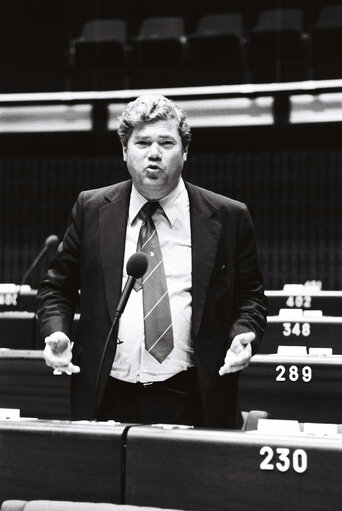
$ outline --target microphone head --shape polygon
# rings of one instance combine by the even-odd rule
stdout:
[[[146,255],[142,252],[136,252],[129,258],[127,262],[126,267],[127,274],[135,279],[141,278],[145,273],[147,269],[148,265],[148,260]]]
[[[47,237],[44,243],[45,246],[49,248],[52,247],[57,247],[59,240],[58,236],[54,235],[51,235]]]

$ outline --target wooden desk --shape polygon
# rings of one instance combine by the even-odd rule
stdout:
[[[342,357],[337,356],[329,357],[286,357],[267,355],[255,355],[252,359],[250,366],[241,373],[240,386],[241,408],[245,410],[260,409],[269,411],[273,418],[295,419],[300,421],[331,422],[342,423]],[[51,369],[46,366],[41,351],[9,350],[0,352],[0,408],[20,408],[22,416],[46,419],[70,419],[70,376],[65,374],[54,376]]]
[[[278,345],[290,345],[323,348],[332,348],[334,354],[342,354],[342,317],[308,317],[302,316],[295,318],[276,316],[268,316],[267,323],[263,339],[260,345],[259,353],[268,354],[277,353]]]
[[[274,355],[260,355],[256,354],[252,359],[248,368],[241,372],[240,379],[240,401],[242,409],[246,410],[257,409],[267,410],[270,414],[270,418],[289,419],[298,420],[302,422],[325,422],[342,423],[342,356],[320,357],[311,356],[295,357],[285,357]]]
[[[54,376],[51,368],[47,367],[43,359],[42,351],[36,350],[10,350],[4,351],[0,350],[0,407],[5,408],[19,408],[21,412],[21,416],[31,417],[35,417],[43,419],[70,419],[70,376],[63,374],[59,376]]]
[[[50,499],[61,500],[121,503],[121,464],[122,436],[125,426],[96,423],[75,423],[59,421],[9,421],[0,421],[0,502],[9,499]]]
[[[266,290],[265,293],[269,302],[269,315],[278,315],[280,309],[285,308],[302,308],[305,310],[322,310],[324,315],[341,316],[342,312],[342,291],[315,291],[307,289],[295,294],[281,290]],[[11,310],[15,310],[32,312],[36,312],[36,301],[37,289],[24,289],[19,294],[17,289],[14,293],[1,294],[0,299],[0,310],[6,311]]]
[[[126,480],[126,503],[204,511],[244,511],[248,510],[263,511],[267,509],[281,511],[292,509],[298,511],[319,510],[324,511],[338,509],[342,499],[340,476],[342,468],[342,436],[313,438],[305,435],[290,436],[278,435],[265,435],[255,432],[248,433],[197,429],[193,430],[161,429],[150,427],[136,427],[129,430],[127,440]]]
[[[28,288],[30,286],[26,286],[19,292],[20,286],[13,285],[14,290],[13,288],[12,292],[0,292],[0,311],[8,311],[12,310],[32,312],[36,312],[36,300],[37,290]]]
[[[300,432],[293,435],[263,434],[256,432],[239,432],[219,430],[144,426],[88,422],[76,423],[65,421],[0,421],[0,503],[6,499],[48,499],[78,501],[119,503],[203,511],[237,511],[275,509],[282,511],[293,509],[298,511],[339,509],[342,493],[340,479],[342,464],[342,434],[327,437],[306,435]]]
[[[15,311],[9,311],[5,312],[0,312],[0,348],[23,349],[35,349],[35,342],[36,320],[35,313],[31,312]]]
[[[302,292],[294,294],[281,290],[273,290],[265,291],[269,304],[269,316],[278,315],[280,309],[285,308],[293,309],[294,308],[301,308],[305,310],[321,310],[325,316],[342,316],[342,291],[313,291],[305,288]]]

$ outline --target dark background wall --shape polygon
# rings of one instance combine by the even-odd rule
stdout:
[[[248,203],[256,227],[260,258],[264,273],[266,289],[279,289],[286,283],[317,279],[322,280],[324,289],[342,289],[342,244],[341,235],[342,213],[342,149],[340,139],[340,125],[336,125],[205,129],[194,130],[190,157],[184,172],[185,178],[194,183]],[[65,134],[1,135],[0,140],[2,151],[0,162],[0,212],[2,220],[0,226],[0,281],[5,282],[18,282],[49,234],[54,233],[63,236],[72,205],[81,190],[102,186],[129,178],[121,157],[121,148],[114,133]],[[46,269],[46,262],[33,274],[29,283],[35,288]]]

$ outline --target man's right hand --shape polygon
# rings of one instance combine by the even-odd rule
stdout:
[[[67,335],[62,332],[58,331],[45,338],[45,343],[46,345],[43,354],[46,364],[54,369],[54,374],[60,374],[65,371],[68,374],[77,373],[81,372],[79,366],[73,365],[71,361],[72,359],[72,344]]]

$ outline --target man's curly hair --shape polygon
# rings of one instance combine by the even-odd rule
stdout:
[[[191,140],[191,132],[185,112],[171,100],[161,95],[147,94],[140,96],[132,102],[129,102],[124,111],[119,118],[119,127],[117,131],[119,137],[122,145],[126,148],[128,140],[131,135],[134,128],[146,122],[156,120],[165,120],[174,119],[178,126],[178,131],[182,141],[183,149],[187,149]]]

